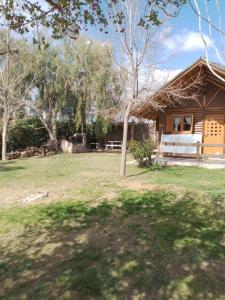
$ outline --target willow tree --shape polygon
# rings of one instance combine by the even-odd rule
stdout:
[[[64,104],[74,108],[74,116],[76,123],[77,131],[83,131],[88,129],[86,128],[95,124],[95,132],[97,136],[102,136],[107,132],[111,122],[112,111],[113,111],[120,100],[121,87],[120,87],[118,79],[118,71],[114,68],[112,47],[110,43],[106,45],[101,42],[88,40],[84,38],[80,38],[77,40],[66,40],[63,47],[61,47],[64,67],[64,71],[65,76],[69,74],[67,78],[67,96],[64,100],[70,101]]]
[[[59,104],[62,100],[65,94],[65,79],[62,75],[61,71],[62,67],[62,62],[58,52],[54,47],[49,47],[45,48],[43,44],[42,46],[37,48],[33,50],[33,55],[32,59],[26,62],[30,72],[29,76],[28,81],[33,81],[33,88],[30,92],[31,96],[31,100],[26,101],[26,105],[41,121],[45,127],[49,135],[49,142],[53,147],[53,148],[57,149],[57,130],[56,126],[57,114],[59,110]]]
[[[44,44],[33,51],[33,56],[32,60],[26,62],[30,72],[30,76],[29,80],[33,80],[34,87],[31,93],[32,99],[25,103],[40,119],[48,132],[51,144],[57,146],[57,131],[56,124],[58,119],[66,118],[67,119],[72,117],[76,125],[76,130],[79,132],[87,131],[87,127],[91,127],[94,123],[99,125],[95,128],[99,128],[104,129],[96,132],[100,136],[107,132],[110,122],[111,109],[119,100],[119,89],[117,77],[117,73],[113,67],[113,58],[111,45],[107,52],[102,43],[88,40],[84,38],[80,38],[75,41],[73,40],[65,39],[63,43],[56,44],[52,43],[46,48]]]

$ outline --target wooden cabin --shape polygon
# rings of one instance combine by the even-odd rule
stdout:
[[[209,69],[205,60],[201,58],[182,72],[172,80],[166,84],[166,88],[174,86],[178,83],[185,82],[196,74],[200,72],[202,80],[202,84],[198,89],[196,100],[189,97],[180,101],[169,101],[169,104],[165,104],[163,108],[155,109],[148,101],[143,105],[135,110],[133,114],[138,117],[155,120],[159,138],[159,143],[163,139],[170,142],[187,143],[192,143],[197,141],[206,144],[214,144],[214,147],[202,147],[201,153],[206,154],[212,154],[217,155],[224,154],[224,148],[221,144],[225,144],[225,83],[216,76],[214,72],[224,79],[225,77],[225,68],[218,64],[212,63],[210,65],[212,70]],[[164,100],[162,95],[160,101]],[[181,150],[180,153],[188,151]]]

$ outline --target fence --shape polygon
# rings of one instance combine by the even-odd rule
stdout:
[[[170,146],[180,146],[189,147],[196,147],[196,152],[195,154],[183,153],[170,153],[163,151],[160,152],[174,155],[175,154],[178,156],[188,156],[195,157],[199,162],[200,158],[225,158],[225,155],[223,154],[202,154],[201,151],[202,147],[203,149],[207,147],[208,148],[212,147],[213,148],[225,148],[225,144],[207,144],[199,142],[193,143],[186,143],[168,142],[162,142],[161,145]]]
[[[61,140],[61,146],[60,144],[62,152],[67,153],[80,153],[87,152],[87,150],[86,145],[80,144],[76,144],[78,145],[73,144],[73,143],[66,140]]]

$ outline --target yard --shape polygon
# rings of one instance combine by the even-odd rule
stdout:
[[[0,163],[0,188],[1,192],[0,231],[0,299],[157,299],[225,299],[225,170],[210,170],[187,167],[173,167],[158,171],[151,171],[137,168],[134,164],[128,164],[128,176],[121,180],[118,175],[120,156],[115,153],[94,153],[75,155],[61,155],[40,159],[27,159]],[[48,197],[35,204],[27,204],[22,201],[26,196],[38,192],[48,192]]]

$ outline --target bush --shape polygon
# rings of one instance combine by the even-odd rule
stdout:
[[[150,166],[150,170],[153,171],[159,171],[163,170],[167,167],[167,163],[165,162],[160,162],[154,161],[154,163]]]
[[[71,118],[68,119],[59,121],[57,121],[57,137],[58,139],[65,138],[67,139],[72,136],[76,133],[76,121]]]
[[[153,163],[152,157],[154,149],[155,149],[155,143],[154,143],[150,140],[146,140],[142,142],[136,141],[130,141],[128,145],[128,149],[131,154],[138,163],[138,166],[141,167],[150,167]]]
[[[16,120],[9,129],[8,134],[8,151],[14,151],[18,149],[24,149],[28,147],[34,146],[39,147],[43,144],[48,140],[48,134],[41,121],[36,117],[26,117],[28,118],[20,119]]]
[[[44,144],[49,140],[49,136],[47,131],[41,121],[35,116],[33,116],[20,119],[16,120],[10,127],[8,133],[8,151],[14,151],[19,149],[23,149],[34,146],[39,147]],[[57,138],[60,139],[63,137],[66,138],[73,135],[75,131],[75,122],[68,120],[64,121],[57,121]],[[0,139],[0,145],[1,143],[1,137]]]

